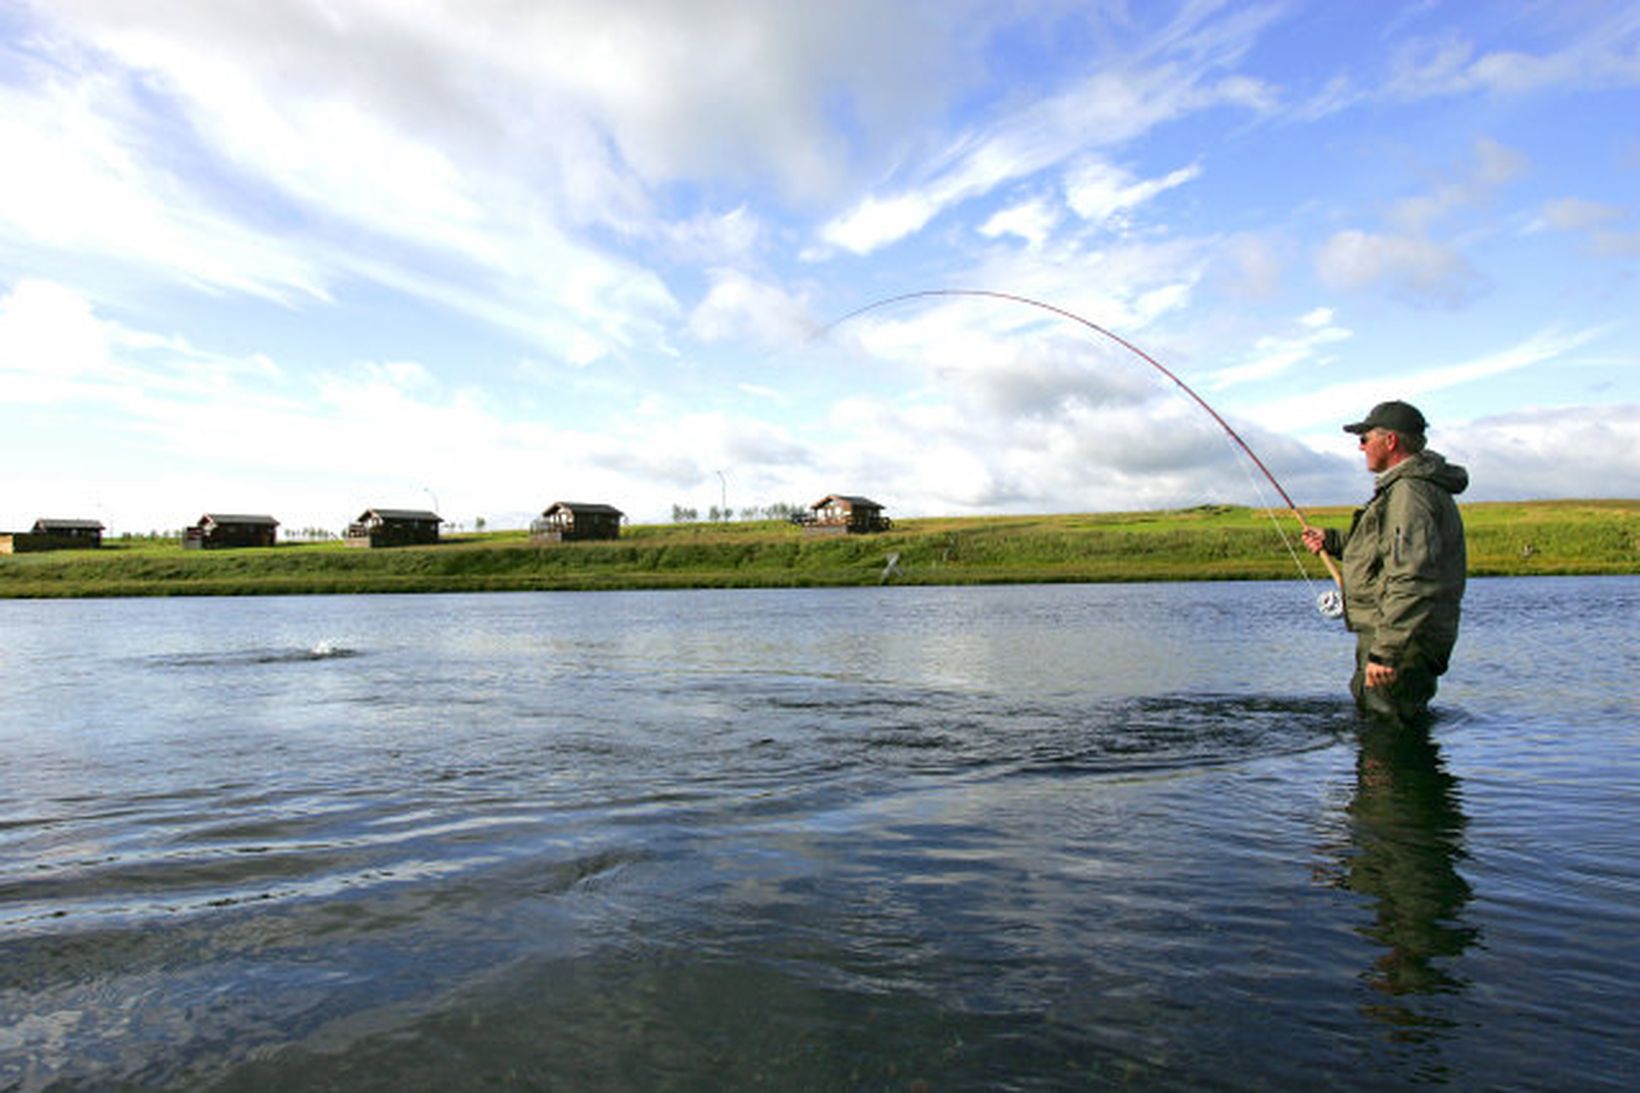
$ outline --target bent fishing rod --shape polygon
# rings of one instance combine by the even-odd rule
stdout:
[[[1272,485],[1301,527],[1308,528],[1310,523],[1288,493],[1261,459],[1234,428],[1211,405],[1169,368],[1134,343],[1086,317],[1054,304],[1018,294],[984,289],[930,289],[896,295],[873,301],[838,318],[824,328],[825,332],[863,314],[896,304],[920,299],[961,297],[997,299],[1040,309],[1074,322],[1106,338],[1132,353],[1162,374],[1212,417]],[[1317,602],[1323,614],[1336,617],[1343,607],[1335,592],[1327,592]],[[1323,550],[1319,555],[1336,586],[1342,588],[1341,574],[1330,556]]]

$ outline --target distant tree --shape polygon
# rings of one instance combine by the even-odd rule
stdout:
[[[475,531],[482,533],[486,528],[487,522],[483,516],[475,517],[474,524]]]
[[[696,508],[673,504],[672,509],[672,522],[677,523],[694,522],[700,518]]]

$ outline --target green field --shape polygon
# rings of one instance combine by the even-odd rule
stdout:
[[[895,584],[947,584],[1254,579],[1298,579],[1297,553],[1307,576],[1324,582],[1325,570],[1299,547],[1291,515],[1238,507],[1206,506],[1178,511],[1064,515],[913,519],[897,522],[893,531],[869,536],[817,537],[780,521],[630,526],[618,542],[534,545],[523,531],[456,536],[436,546],[364,551],[335,544],[287,544],[261,549],[186,551],[174,542],[112,541],[99,550],[0,556],[0,597],[51,597],[837,586],[880,583],[890,554],[899,556]],[[1591,500],[1464,505],[1472,575],[1640,573],[1640,500]],[[1346,526],[1349,508],[1321,508],[1308,513],[1321,526]]]

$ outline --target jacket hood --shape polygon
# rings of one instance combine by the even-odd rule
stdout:
[[[1469,475],[1465,467],[1448,462],[1437,452],[1426,450],[1407,459],[1382,475],[1380,479],[1381,486],[1403,477],[1413,477],[1426,480],[1454,495],[1461,494],[1469,485]]]

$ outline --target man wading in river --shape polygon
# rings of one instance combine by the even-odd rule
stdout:
[[[1357,636],[1356,668],[1350,686],[1359,709],[1405,723],[1423,718],[1457,639],[1467,563],[1464,531],[1454,497],[1468,486],[1468,471],[1425,449],[1426,420],[1415,407],[1395,400],[1375,406],[1363,421],[1343,426],[1346,432],[1358,434],[1367,469],[1377,475],[1375,494],[1356,514],[1348,532],[1306,526],[1302,539],[1311,553],[1326,553],[1340,560],[1346,624]]]

